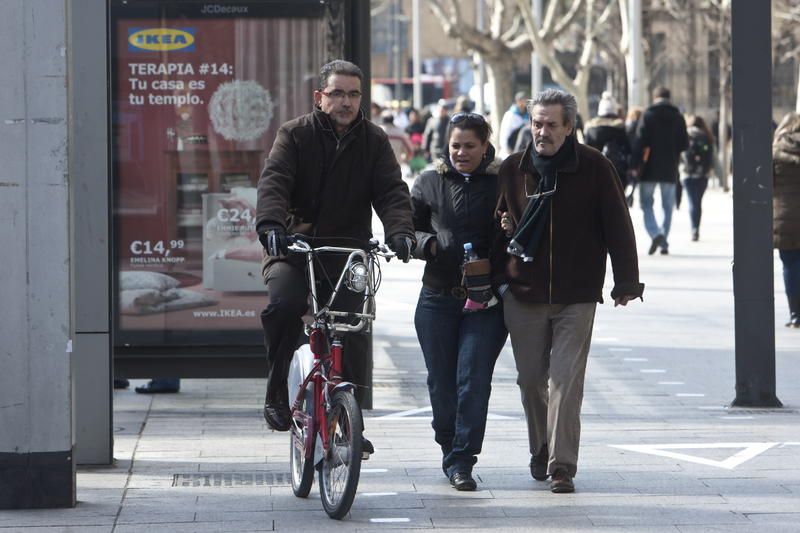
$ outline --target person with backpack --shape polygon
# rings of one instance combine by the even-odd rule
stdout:
[[[716,153],[713,134],[702,117],[696,115],[689,117],[687,132],[689,139],[689,146],[681,155],[679,171],[680,171],[681,181],[686,192],[692,229],[692,241],[699,241],[699,228],[702,211],[702,199],[708,184],[708,177],[711,170],[715,167]]]
[[[624,122],[618,113],[619,107],[613,95],[608,91],[603,91],[598,107],[598,115],[586,123],[584,133],[584,140],[585,144],[594,148],[601,152],[613,165],[624,189],[627,185],[627,178],[631,149]]]

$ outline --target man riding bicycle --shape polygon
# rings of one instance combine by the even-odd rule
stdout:
[[[291,420],[287,387],[289,365],[302,329],[301,316],[308,310],[308,287],[303,254],[288,254],[287,234],[300,233],[311,237],[313,246],[353,246],[365,244],[372,236],[371,223],[373,206],[383,224],[388,242],[399,258],[407,262],[414,245],[409,191],[384,130],[366,119],[360,108],[363,75],[359,67],[347,61],[335,60],[321,67],[319,88],[313,92],[314,111],[281,125],[259,181],[256,225],[260,241],[265,249],[262,272],[268,295],[268,304],[261,314],[267,353],[268,376],[264,410],[265,422],[276,431],[288,431]],[[358,385],[366,384],[368,340],[364,332],[345,337],[344,379]],[[333,257],[320,260],[320,271],[331,274],[318,276],[317,296],[320,302],[326,302],[337,280],[331,278],[340,272],[346,258]],[[337,297],[336,305],[352,311],[363,297],[346,291]],[[364,389],[357,386],[356,398],[361,404]],[[365,440],[364,451],[372,453],[372,446]]]

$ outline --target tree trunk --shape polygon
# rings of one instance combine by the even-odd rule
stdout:
[[[492,137],[492,141],[496,149],[500,150],[499,136],[500,123],[503,115],[508,107],[512,103],[514,93],[513,82],[514,67],[512,54],[502,57],[494,57],[486,61],[487,78],[493,89],[493,100],[490,104],[492,109],[490,117],[490,121],[493,133]]]

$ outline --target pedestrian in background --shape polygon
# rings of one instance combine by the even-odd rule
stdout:
[[[685,121],[679,110],[670,103],[670,90],[664,87],[658,87],[653,92],[654,103],[645,110],[638,123],[632,158],[633,167],[639,169],[639,198],[644,217],[645,227],[652,241],[647,253],[652,256],[660,247],[661,255],[669,254],[668,239],[672,215],[676,202],[676,191],[679,175],[678,170],[680,154],[688,148],[688,135]],[[653,207],[656,187],[660,192],[663,217],[661,225],[657,222]]]
[[[521,91],[514,94],[514,100],[508,109],[501,118],[499,133],[500,145],[500,157],[504,158],[514,152],[518,135],[526,128],[529,122],[529,118],[527,110],[527,94]]]
[[[510,335],[528,427],[531,476],[542,481],[551,476],[550,490],[555,493],[573,492],[580,441],[580,416],[585,372],[597,302],[602,302],[607,255],[611,256],[615,285],[611,293],[616,307],[641,297],[645,286],[639,282],[635,236],[621,186],[611,163],[598,152],[579,143],[575,134],[577,103],[574,96],[562,91],[549,89],[537,95],[528,103],[533,141],[525,152],[514,154],[505,160],[499,172],[499,196],[498,207],[502,228],[511,235],[506,252],[496,246],[494,264],[504,265],[494,282],[509,286],[503,293],[504,317]]]
[[[775,133],[773,145],[773,162],[774,182],[773,205],[774,220],[773,233],[774,247],[778,249],[783,266],[784,283],[790,311],[790,318],[786,325],[788,327],[800,328],[800,116],[796,113],[789,113],[781,121]]]
[[[687,130],[689,141],[687,150],[682,153],[679,170],[683,187],[686,191],[691,225],[691,235],[692,241],[699,241],[699,230],[702,213],[702,199],[708,184],[708,177],[712,169],[719,168],[713,135],[703,118],[697,115],[689,117]]]
[[[446,145],[446,137],[449,124],[449,115],[445,100],[441,98],[438,102],[436,113],[427,121],[423,135],[423,148],[426,154],[427,159],[432,162],[436,161],[445,153]]]
[[[475,490],[477,484],[471,474],[483,441],[494,365],[507,337],[501,303],[474,313],[464,313],[466,292],[462,286],[462,257],[465,243],[471,243],[479,258],[488,258],[491,245],[497,240],[499,229],[493,216],[497,198],[497,173],[500,161],[495,161],[495,151],[489,140],[491,129],[483,116],[472,113],[458,113],[451,118],[448,141],[448,151],[433,169],[422,173],[412,188],[412,212],[418,245],[414,252],[415,257],[426,261],[421,290],[415,314],[415,327],[428,371],[427,382],[433,414],[432,427],[443,454],[442,468],[454,488],[461,491]]]
[[[414,152],[413,147],[409,138],[406,134],[404,130],[394,124],[394,115],[390,110],[386,110],[381,113],[379,127],[386,133],[393,151],[398,162],[402,165],[407,165],[412,157]]]
[[[627,184],[627,177],[631,147],[625,129],[625,124],[619,114],[619,106],[614,97],[609,91],[604,91],[599,102],[597,116],[587,122],[585,126],[585,144],[594,148],[601,152],[613,165],[624,189]]]

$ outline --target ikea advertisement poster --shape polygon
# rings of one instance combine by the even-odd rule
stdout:
[[[140,7],[128,17],[123,2],[112,13],[112,99],[111,122],[114,205],[116,344],[122,346],[261,344],[260,312],[266,305],[262,275],[262,249],[255,231],[256,185],[280,124],[311,111],[312,96],[323,53],[321,18],[279,18],[226,11],[170,15],[154,1],[151,15]]]

